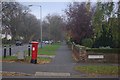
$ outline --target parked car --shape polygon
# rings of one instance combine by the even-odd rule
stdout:
[[[15,44],[17,45],[15,46],[21,46],[22,44],[22,42],[18,40],[17,40]]]
[[[45,41],[45,44],[49,44],[49,41]]]

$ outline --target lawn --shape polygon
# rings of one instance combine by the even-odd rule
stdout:
[[[0,57],[0,60],[16,60],[18,58],[15,56],[7,56],[4,58],[5,57]]]
[[[38,54],[49,55],[55,55],[57,53],[55,52],[60,46],[60,44],[54,44],[50,45],[47,45],[42,48],[39,48],[38,50]]]
[[[82,72],[84,72],[90,74],[94,74],[107,75],[118,75],[118,70],[120,67],[116,66],[108,65],[101,66],[95,65],[91,65],[87,66],[77,66],[76,65],[75,70]]]

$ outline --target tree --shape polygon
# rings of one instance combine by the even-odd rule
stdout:
[[[18,25],[21,24],[21,16],[26,13],[27,13],[27,11],[28,9],[24,6],[16,2],[2,2],[2,13],[3,11],[2,18],[2,23],[3,23],[2,27],[7,28],[9,28],[11,31],[12,35],[12,39],[15,40],[18,35],[18,30],[17,32],[18,28]]]
[[[114,16],[117,14],[115,14],[116,12],[115,7],[116,3],[112,2],[105,2],[107,3],[98,2],[96,6],[96,8],[94,16],[92,22],[93,22],[94,32],[94,36],[96,37],[95,41],[96,39],[95,43],[97,47],[102,46],[118,47],[119,40],[118,38],[119,34],[119,30],[118,26],[119,22],[118,19],[119,21],[118,17]],[[119,8],[118,9],[119,11]]]
[[[113,39],[115,43],[115,47],[119,47],[120,49],[120,32],[119,34],[120,30],[120,26],[118,25],[120,25],[120,0],[119,1],[119,2],[116,3],[117,7],[118,5],[116,12],[114,12],[116,16],[117,14],[117,17],[111,18],[112,31]]]
[[[39,40],[40,38],[40,20],[36,19],[37,18],[33,15],[31,14],[27,14],[23,16],[21,23],[18,28],[19,36],[22,36],[23,37],[25,42],[27,42],[33,40]]]
[[[93,27],[94,31],[93,29],[94,33],[94,36],[98,37],[96,38],[100,37],[102,28],[102,24],[104,20],[104,13],[103,6],[101,2],[97,2],[97,3],[94,15],[92,19],[92,23]]]
[[[13,41],[17,39],[21,39],[22,38],[24,42],[27,42],[27,44],[29,40],[30,41],[34,39],[35,40],[39,40],[40,38],[40,20],[39,20],[33,15],[29,13],[29,8],[20,4],[16,2],[3,2],[2,5],[3,3],[3,7],[2,11],[3,11],[2,17],[3,15],[2,21],[4,29],[5,28],[9,28],[11,32],[12,36],[12,39]]]
[[[120,25],[119,27],[120,23],[120,0],[119,0],[118,5],[118,12],[117,10],[118,14],[118,23],[117,21],[118,25],[117,26],[119,31],[118,32],[118,40],[119,38],[118,42],[118,44],[119,42],[118,47],[120,47],[120,32],[119,34],[120,30]]]
[[[48,38],[47,39],[49,39],[49,40],[59,41],[59,40],[63,40],[63,34],[64,34],[63,28],[64,28],[64,23],[62,17],[56,14],[51,15],[49,14],[48,16],[46,16],[46,19],[44,20],[44,25],[43,26],[44,26],[44,29],[43,30],[45,30],[43,31],[45,36],[46,35]],[[47,33],[49,33],[47,34]],[[46,29],[45,29],[46,28]],[[44,31],[45,31],[45,32]]]
[[[43,28],[43,37],[42,35],[43,39],[43,40],[47,41],[45,40],[50,40],[51,34],[50,33],[50,29],[49,24],[45,19],[42,23],[42,28],[43,26],[42,30]]]
[[[65,10],[65,12],[67,16],[67,24],[66,28],[68,32],[70,35],[69,35],[71,40],[75,42],[76,43],[81,44],[83,39],[88,38],[90,38],[92,35],[92,31],[91,20],[93,12],[90,10],[93,10],[89,8],[90,4],[91,3],[87,4],[84,2],[81,3],[75,2],[74,3],[69,5],[68,7],[69,8]]]
[[[106,28],[107,25],[103,24],[102,27],[102,29],[100,37],[96,39],[96,41],[94,43],[93,47],[97,47],[97,48],[101,47],[105,47],[110,46],[108,47],[113,47],[113,39],[111,31],[111,30],[110,28],[108,32]]]

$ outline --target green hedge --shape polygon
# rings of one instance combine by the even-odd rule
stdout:
[[[85,49],[88,51],[95,52],[108,53],[120,53],[120,48],[116,48],[108,49],[94,48]]]
[[[89,38],[84,39],[82,41],[82,45],[88,47],[90,47],[91,48],[93,44],[93,40]]]

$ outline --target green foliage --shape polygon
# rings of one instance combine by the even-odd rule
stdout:
[[[116,47],[120,47],[120,40],[119,35],[120,35],[119,31],[120,33],[119,24],[119,7],[118,8],[117,15],[118,15],[116,18],[116,13],[114,9],[115,5],[118,5],[119,6],[120,0],[118,3],[114,4],[114,2],[108,2],[104,3],[98,2],[96,5],[95,13],[94,14],[92,20],[92,22],[94,30],[93,29],[94,33],[95,38],[96,37],[94,45],[94,47],[105,46]]]
[[[17,57],[15,56],[6,56],[6,58],[3,58],[2,56],[2,60],[17,60]]]
[[[82,45],[88,47],[90,47],[91,48],[93,44],[93,40],[89,38],[85,39],[82,40]]]
[[[101,35],[100,32],[102,28],[102,22],[104,18],[104,11],[102,7],[102,3],[100,2],[98,2],[96,6],[96,9],[93,17],[92,18],[93,26],[94,30],[94,34],[97,38],[98,37]]]
[[[94,34],[96,37],[100,37],[101,33],[99,32],[101,32],[103,23],[104,23],[106,22],[106,26],[107,24],[106,29],[109,30],[111,26],[112,25],[110,25],[105,21],[107,20],[106,17],[111,18],[111,14],[113,18],[113,12],[112,14],[114,6],[113,2],[105,2],[107,3],[98,2],[96,6],[96,9],[92,20],[94,29]]]
[[[7,40],[7,38],[3,38],[2,40],[2,44],[12,44],[15,43],[11,40]]]
[[[106,27],[106,25],[102,25],[101,36],[99,38],[98,37],[94,43],[93,47],[98,47],[96,48],[104,46],[102,47],[104,47],[108,46],[113,47],[113,38],[111,33],[111,29],[107,30]]]
[[[118,54],[120,52],[120,48],[89,48],[85,50],[98,53],[114,53]]]

